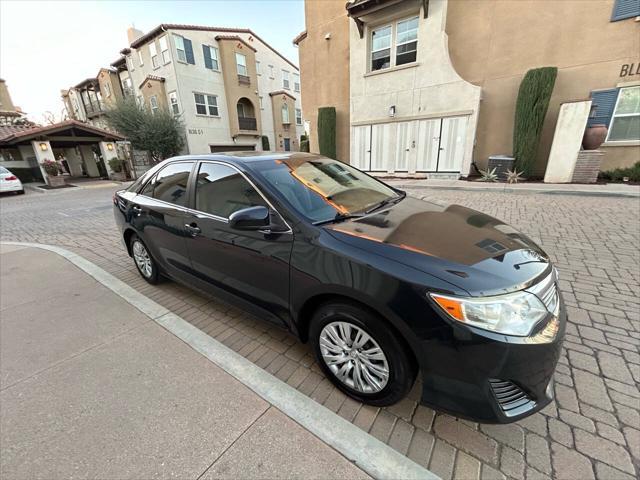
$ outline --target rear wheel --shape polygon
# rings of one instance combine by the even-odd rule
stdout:
[[[155,261],[149,252],[146,246],[137,235],[133,235],[130,240],[132,256],[135,264],[139,272],[144,279],[151,284],[157,284],[159,281],[159,274],[156,262]]]
[[[316,311],[311,321],[310,336],[319,365],[327,376],[339,389],[359,401],[376,406],[386,406],[397,402],[407,394],[414,383],[416,372],[403,343],[384,321],[376,315],[357,305],[345,302],[332,302],[323,305]]]

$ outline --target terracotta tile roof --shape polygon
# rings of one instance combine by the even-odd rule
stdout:
[[[138,88],[142,88],[143,85],[148,81],[154,81],[165,82],[165,79],[166,78],[153,75],[147,75],[143,81],[142,81],[138,87]]]
[[[63,122],[52,125],[40,126],[20,126],[16,125],[10,126],[0,126],[0,145],[6,143],[10,143],[21,140],[25,140],[31,137],[52,134],[58,131],[73,127],[91,133],[118,140],[125,140],[121,135],[75,120],[68,120]]]
[[[243,39],[240,37],[236,35],[219,35],[214,38],[217,40],[228,40],[239,41],[253,51],[256,52],[257,50]]]
[[[110,64],[110,66],[114,67],[118,68],[117,67],[121,66],[126,65],[126,58],[123,56],[120,57],[120,58]]]
[[[156,27],[132,42],[130,46],[132,48],[137,48],[143,45],[157,36],[170,29],[201,31],[207,31],[225,33],[246,33],[252,35],[294,68],[299,71],[298,67],[276,50],[250,29],[221,27],[212,27],[195,25],[181,24],[161,24]]]
[[[82,81],[76,85],[75,86],[74,88],[79,89],[91,84],[97,84],[98,82],[97,78],[93,77],[94,78],[88,78]]]
[[[279,95],[284,95],[288,96],[294,100],[295,102],[296,98],[292,94],[284,90],[277,90],[279,91],[270,92],[269,94],[271,97]]]

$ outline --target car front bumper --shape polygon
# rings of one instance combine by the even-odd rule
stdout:
[[[557,332],[553,340],[547,343],[536,342],[532,337],[510,337],[468,327],[459,328],[455,330],[450,341],[424,341],[420,360],[423,374],[423,386],[422,403],[453,415],[483,423],[510,423],[537,412],[550,403],[553,397],[553,376],[561,351],[567,318],[561,296],[558,317],[549,316],[545,323],[556,322]]]

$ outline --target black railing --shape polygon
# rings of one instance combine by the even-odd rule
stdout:
[[[241,130],[247,130],[256,131],[257,129],[257,122],[256,118],[248,117],[240,117],[238,118],[239,128]]]

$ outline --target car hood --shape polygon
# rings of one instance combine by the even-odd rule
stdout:
[[[474,296],[501,294],[525,288],[535,279],[551,269],[549,258],[534,242],[508,225],[494,218],[474,210],[458,205],[444,206],[408,197],[391,207],[371,215],[324,226],[334,237],[342,241],[417,269],[455,285]]]

